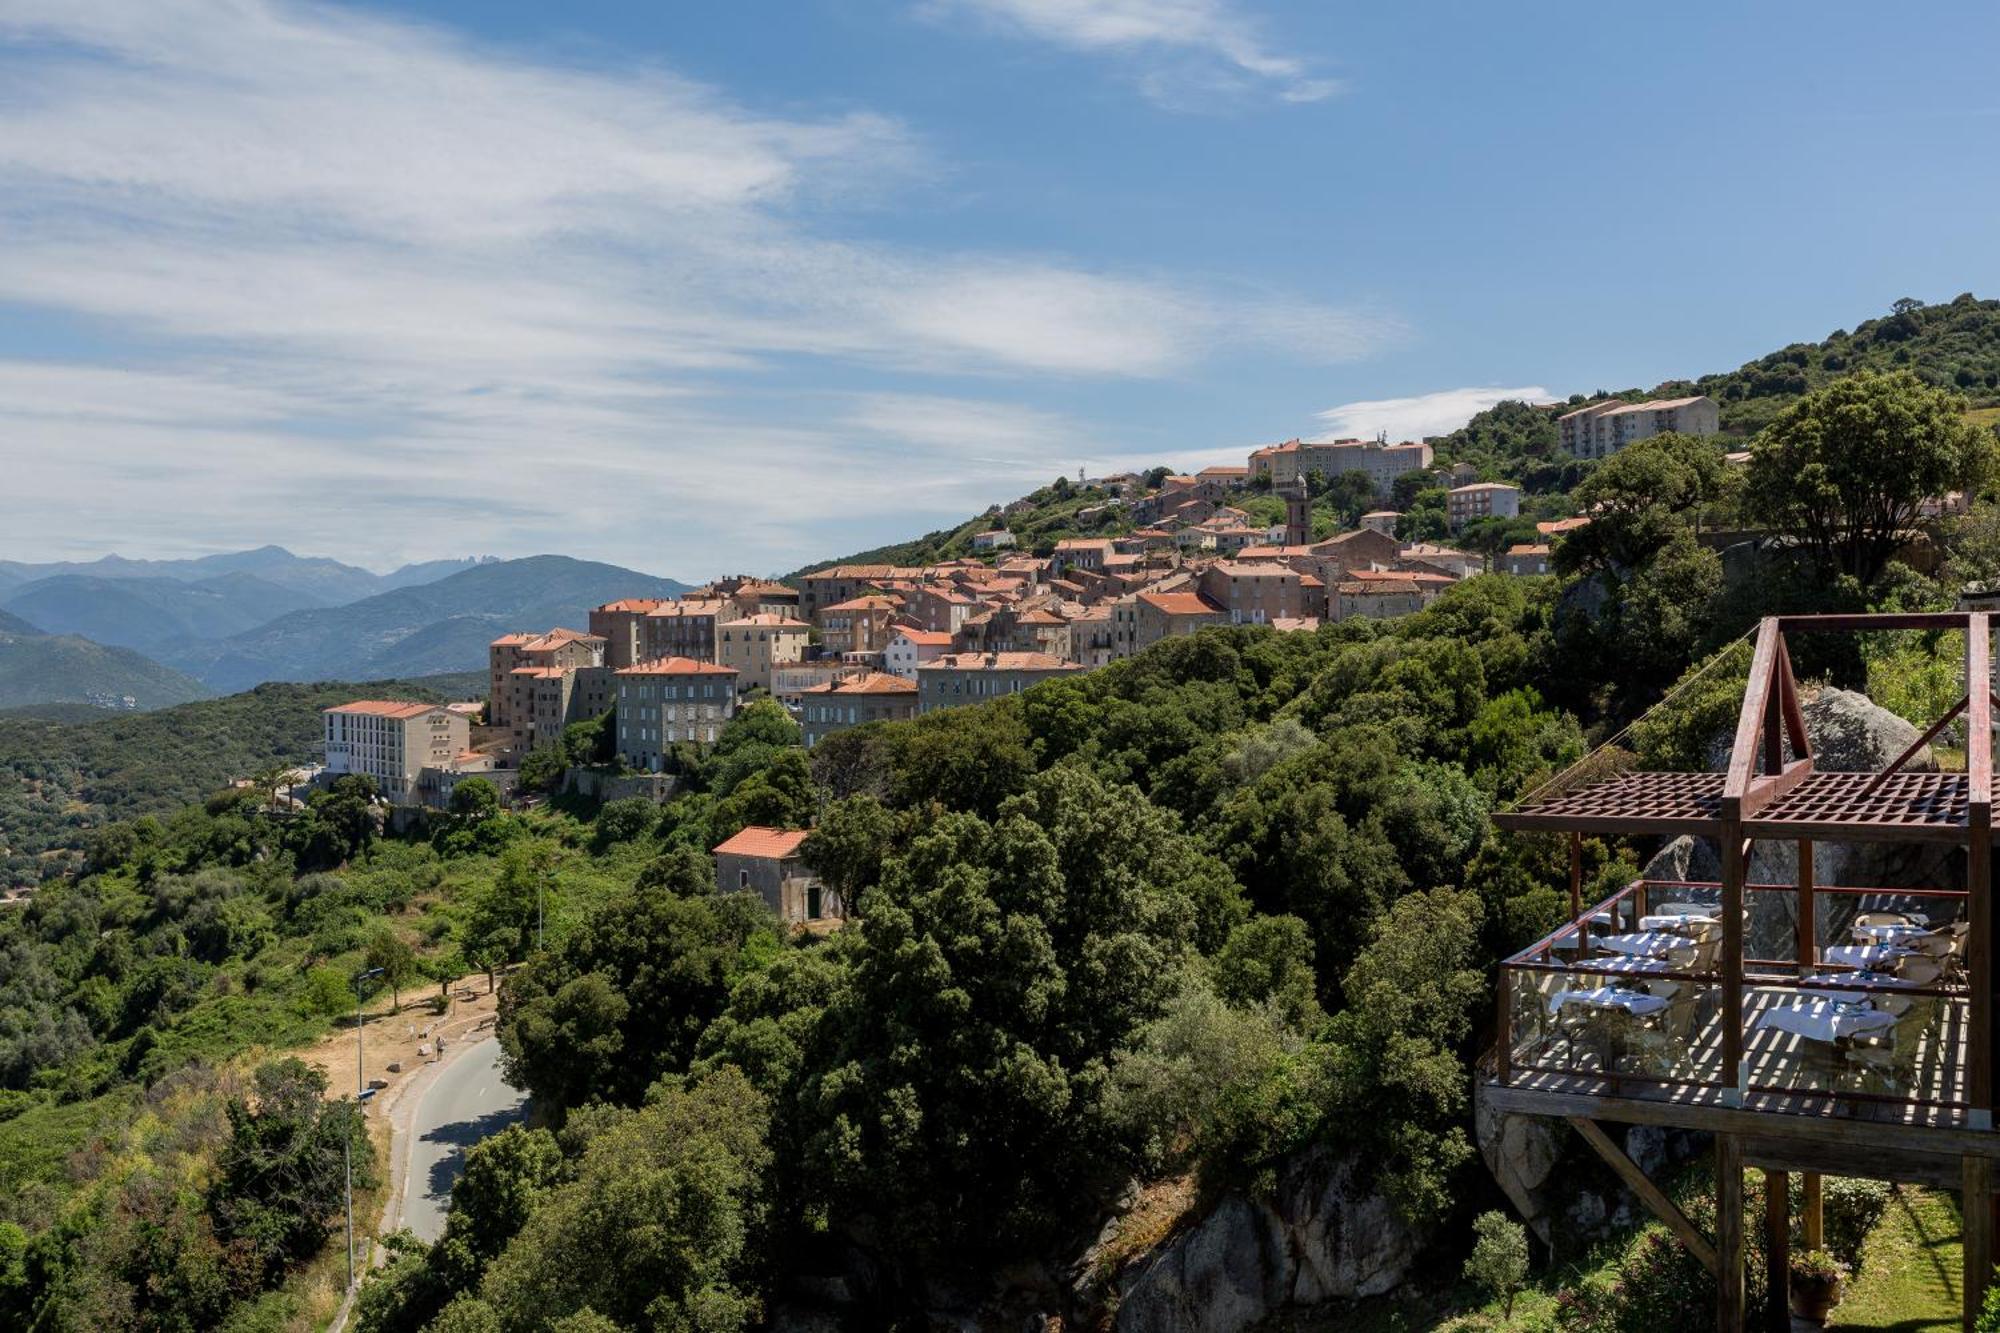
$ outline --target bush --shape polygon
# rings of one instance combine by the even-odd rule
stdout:
[[[1511,1320],[1515,1294],[1525,1282],[1529,1265],[1528,1245],[1525,1229],[1496,1210],[1480,1214],[1474,1223],[1475,1245],[1464,1267],[1464,1276],[1503,1304],[1503,1317]]]
[[[644,797],[629,797],[610,802],[601,809],[596,820],[596,836],[599,843],[606,846],[634,840],[644,835],[656,822],[659,814],[653,802]]]

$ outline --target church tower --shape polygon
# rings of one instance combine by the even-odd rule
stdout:
[[[1286,522],[1284,543],[1289,546],[1303,546],[1310,543],[1312,528],[1309,492],[1305,480],[1301,478],[1282,490],[1286,505]]]

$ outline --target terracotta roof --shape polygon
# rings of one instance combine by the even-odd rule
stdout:
[[[1060,626],[1067,623],[1064,618],[1045,609],[1035,609],[1018,616],[1018,623],[1024,625]]]
[[[1415,595],[1421,591],[1415,579],[1403,577],[1369,582],[1344,582],[1338,585],[1338,593],[1349,596],[1372,595]]]
[[[1056,541],[1055,550],[1103,549],[1112,547],[1112,541],[1106,538],[1066,538]]]
[[[1513,556],[1537,555],[1546,556],[1550,554],[1551,548],[1545,544],[1533,544],[1523,543],[1511,546],[1506,554]]]
[[[1388,510],[1384,509],[1369,511],[1362,515],[1362,519],[1375,518],[1400,518],[1402,515],[1401,511]]]
[[[529,642],[529,636],[522,633],[510,633],[499,637],[491,641],[490,647],[517,646]]]
[[[553,678],[561,678],[568,674],[563,668],[555,667],[539,667],[525,666],[512,669],[508,674],[514,676],[546,679]]]
[[[1293,557],[1312,555],[1312,547],[1305,545],[1263,545],[1244,546],[1238,553],[1239,557],[1245,560],[1272,560]]]
[[[1249,469],[1245,466],[1216,465],[1201,469],[1197,476],[1201,477],[1216,476],[1246,476]]]
[[[1449,494],[1462,494],[1470,492],[1489,492],[1508,491],[1519,492],[1520,488],[1510,484],[1494,482],[1476,482],[1450,489]]]
[[[1080,667],[1049,654],[1034,652],[988,652],[950,654],[941,656],[933,662],[918,664],[919,672],[938,670],[1073,670]]]
[[[645,614],[650,618],[667,618],[697,616],[712,616],[736,609],[733,601],[726,599],[703,599],[690,598],[660,602]]]
[[[554,648],[577,642],[605,642],[602,637],[564,628],[554,628],[527,641],[523,646],[529,650]]]
[[[1143,592],[1138,595],[1138,600],[1167,615],[1222,615],[1223,609],[1199,593],[1187,592]]]
[[[1241,561],[1219,561],[1208,567],[1214,571],[1230,577],[1292,579],[1300,576],[1288,566],[1274,563],[1256,563]]]
[[[1349,582],[1393,582],[1454,584],[1459,581],[1451,575],[1402,570],[1388,570],[1358,569],[1346,572],[1345,579]]]
[[[327,708],[322,712],[376,716],[393,719],[409,719],[428,713],[439,705],[410,702],[371,700],[361,700]]]
[[[905,694],[914,695],[918,688],[914,681],[888,673],[870,672],[858,676],[834,680],[804,688],[798,693],[824,695],[838,694],[899,695]]]
[[[806,623],[781,614],[769,613],[759,613],[722,623],[722,627],[749,626],[780,628],[808,631],[812,628]]]
[[[1538,522],[1536,526],[1538,533],[1545,536],[1557,535],[1580,528],[1591,522],[1590,518],[1580,516],[1559,520]]]
[[[1319,617],[1275,617],[1269,622],[1272,628],[1279,632],[1291,632],[1316,630],[1320,623]]]
[[[684,657],[669,657],[639,663],[617,670],[615,674],[622,676],[699,675],[735,676],[739,674],[737,669],[710,662],[702,662]]]
[[[716,855],[726,854],[775,859],[789,858],[796,855],[800,846],[809,835],[809,830],[782,830],[757,826],[747,826],[711,850]]]
[[[858,597],[833,605],[822,608],[822,612],[877,610],[894,610],[903,606],[903,599],[894,597],[874,595],[867,595]]]
[[[644,613],[655,609],[664,604],[665,599],[624,599],[606,603],[596,608],[597,611],[611,613]]]

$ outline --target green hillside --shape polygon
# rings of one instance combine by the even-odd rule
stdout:
[[[0,883],[32,882],[70,865],[88,831],[108,821],[173,811],[268,763],[312,760],[320,739],[320,708],[359,697],[444,701],[483,692],[483,675],[470,674],[409,681],[264,685],[246,693],[143,713],[110,713],[85,721],[54,719],[35,713],[0,715]]]
[[[92,696],[131,697],[142,710],[200,699],[210,693],[200,683],[127,648],[109,647],[78,636],[12,631],[0,625],[0,709],[55,702],[92,702]]]

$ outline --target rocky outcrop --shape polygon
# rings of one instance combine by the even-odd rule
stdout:
[[[1119,1282],[1114,1327],[1122,1333],[1179,1333],[1190,1328],[1225,1333],[1248,1328],[1280,1310],[1385,1293],[1405,1279],[1421,1248],[1421,1237],[1403,1223],[1385,1197],[1362,1184],[1355,1159],[1314,1148],[1293,1159],[1281,1173],[1276,1190],[1268,1200],[1230,1194],[1198,1222],[1133,1266]]]
[[[1545,1246],[1554,1247],[1554,1220],[1548,1186],[1568,1144],[1566,1125],[1554,1119],[1501,1113],[1493,1110],[1480,1094],[1484,1080],[1475,1080],[1475,1135],[1483,1158],[1492,1176],[1523,1222]]]

